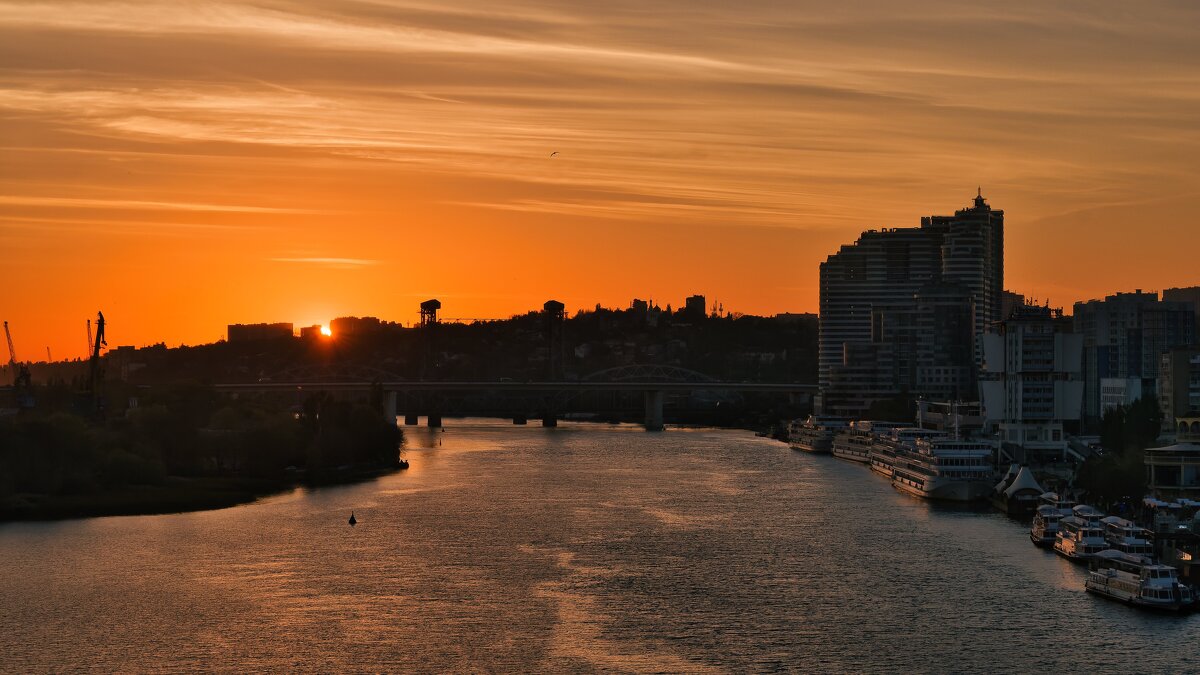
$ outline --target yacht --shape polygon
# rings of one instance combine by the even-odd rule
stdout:
[[[1074,562],[1084,562],[1100,551],[1109,548],[1100,521],[1103,516],[1101,512],[1088,505],[1077,505],[1071,509],[1071,514],[1064,517],[1059,521],[1059,529],[1054,545],[1054,551]]]
[[[1111,549],[1137,556],[1154,557],[1154,547],[1149,539],[1151,535],[1150,531],[1137,525],[1131,521],[1115,516],[1108,516],[1101,519],[1104,532],[1104,537]]]
[[[830,453],[834,435],[848,426],[849,420],[840,417],[818,416],[813,415],[802,422],[795,420],[789,427],[789,444],[791,448],[813,453]]]
[[[940,437],[946,435],[942,432],[910,427],[892,429],[888,434],[878,437],[872,445],[869,454],[869,462],[872,470],[892,479],[898,450],[912,448],[918,439]]]
[[[927,499],[969,502],[987,498],[991,494],[993,486],[993,447],[991,442],[950,438],[922,438],[917,440],[913,448],[902,448],[897,451],[893,471],[893,486],[904,492]]]
[[[1096,553],[1089,562],[1090,569],[1085,585],[1086,590],[1106,597],[1122,601],[1135,606],[1176,611],[1194,606],[1195,599],[1191,589],[1179,582],[1176,570],[1170,566],[1153,563],[1146,557],[1114,550],[1105,550]]]
[[[851,422],[848,427],[834,437],[832,445],[832,454],[836,457],[862,463],[869,463],[871,448],[879,436],[897,428],[905,428],[911,426],[903,423],[862,420]]]

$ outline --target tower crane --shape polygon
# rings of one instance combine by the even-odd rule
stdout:
[[[89,357],[93,350],[93,341],[92,324],[91,319],[87,319],[87,352],[89,355]]]
[[[31,374],[26,365],[18,363],[16,358],[15,349],[8,322],[4,321],[4,327],[9,355],[9,366],[14,376],[13,387],[18,408],[32,408],[34,403]]]

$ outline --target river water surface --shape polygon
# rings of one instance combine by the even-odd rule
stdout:
[[[1083,592],[1083,570],[1032,546],[1025,527],[998,514],[939,509],[898,493],[864,466],[791,451],[786,445],[737,431],[675,429],[653,434],[632,426],[564,425],[556,429],[452,419],[444,432],[407,429],[408,471],[357,485],[297,491],[240,507],[201,513],[0,525],[0,671],[247,671],[564,672],[931,671],[1200,672],[1200,617],[1147,614]]]

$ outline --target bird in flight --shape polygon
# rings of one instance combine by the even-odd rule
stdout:
[[[554,157],[559,154],[557,151],[550,153],[550,157]]]

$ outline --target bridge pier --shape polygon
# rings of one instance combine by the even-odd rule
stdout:
[[[542,419],[542,427],[557,427],[558,419],[556,413],[549,411],[544,413]]]
[[[663,414],[664,396],[664,392],[660,390],[649,390],[644,392],[644,403],[645,413],[644,426],[647,431],[660,431],[664,429]]]
[[[427,417],[427,426],[430,428],[442,428],[442,418],[441,414],[437,413],[430,413]]]
[[[528,420],[527,416],[523,414],[518,414],[513,416],[513,425],[523,425],[527,424]]]
[[[395,424],[397,420],[397,408],[398,392],[394,391],[386,392],[384,403],[384,421],[390,424]]]
[[[404,424],[408,426],[415,426],[419,424],[419,416],[414,413],[406,412],[404,416]]]

